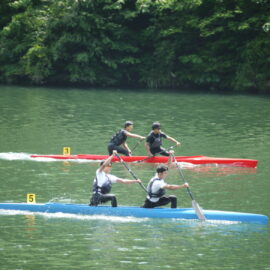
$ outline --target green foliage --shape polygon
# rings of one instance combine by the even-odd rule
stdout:
[[[268,92],[270,87],[270,7],[266,0],[155,0],[101,0],[97,1],[87,0],[1,0],[0,13],[5,15],[0,17],[0,82],[9,83],[55,84],[73,84],[95,86],[139,86],[155,88],[202,88],[215,90]]]

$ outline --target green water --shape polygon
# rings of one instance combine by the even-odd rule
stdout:
[[[152,122],[157,120],[161,122],[166,133],[180,140],[183,146],[176,151],[176,155],[204,155],[222,157],[235,157],[259,159],[258,169],[208,166],[184,166],[184,173],[198,202],[203,208],[258,213],[270,216],[269,200],[270,99],[262,97],[237,95],[235,96],[162,92],[151,92],[120,90],[98,90],[2,87],[0,89],[0,177],[1,181],[0,202],[25,202],[27,193],[34,192],[38,202],[88,203],[91,184],[98,164],[94,162],[72,162],[29,160],[29,154],[61,154],[63,146],[70,146],[73,154],[91,153],[96,154],[106,154],[106,145],[112,134],[120,128],[125,120],[133,120],[135,124],[134,132],[143,135],[148,134]],[[175,220],[164,220],[52,214],[35,215],[0,211],[0,270],[19,269],[152,269],[236,269],[270,269],[270,234],[269,225],[265,226],[241,224],[215,224]],[[120,205],[142,205],[145,195],[139,185],[123,185],[117,184],[112,187]],[[155,164],[131,164],[131,168],[143,181],[145,186],[154,173]],[[184,190],[170,192],[178,196],[180,207],[191,207],[190,199]],[[112,173],[120,177],[132,178],[121,164],[114,164]],[[181,182],[176,170],[170,170],[167,182],[176,184]],[[136,155],[146,154],[141,144],[136,150]],[[131,147],[137,143],[135,139],[128,140]],[[171,145],[165,141],[165,146]]]

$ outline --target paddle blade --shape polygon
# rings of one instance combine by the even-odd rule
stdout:
[[[206,219],[203,212],[198,203],[194,200],[192,200],[192,205],[196,214],[198,218],[199,219],[205,221]]]

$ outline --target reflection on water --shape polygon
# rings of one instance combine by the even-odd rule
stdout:
[[[185,167],[186,170],[190,170],[196,173],[205,175],[206,176],[215,176],[232,175],[236,174],[241,175],[245,175],[256,174],[257,170],[257,168],[240,167],[226,166],[212,164],[208,165],[210,164],[206,165],[202,165],[191,167]]]
[[[131,223],[135,222],[152,229],[154,230],[158,229],[171,230],[175,231],[180,230],[187,229],[196,229],[205,230],[205,233],[213,233],[217,232],[221,233],[223,231],[227,233],[236,231],[243,232],[267,232],[268,226],[269,225],[263,224],[241,223],[236,221],[216,220],[211,220],[201,221],[196,219],[192,220],[182,219],[158,219],[130,217],[123,217],[99,215],[83,215],[79,214],[59,213],[53,213],[35,212],[16,210],[0,210],[0,215],[7,216],[24,216],[26,223],[26,229],[30,231],[35,229],[36,221],[36,217],[42,217],[46,219],[63,219],[67,222],[72,222],[76,220],[87,221],[102,221],[107,222],[107,227],[112,223]]]
[[[110,216],[100,215],[82,215],[78,214],[58,213],[54,213],[32,212],[28,211],[12,210],[4,210],[0,209],[0,215],[9,216],[11,216],[22,215],[26,217],[27,224],[30,228],[31,227],[36,224],[35,223],[35,216],[40,216],[49,219],[62,219],[79,220],[85,221],[90,220],[88,221],[95,220],[101,220],[111,222],[143,222],[148,220],[148,218],[125,217]]]
[[[90,217],[83,217],[74,215],[50,214],[35,215],[34,219],[29,221],[28,213],[20,213],[23,215],[15,216],[11,215],[1,216],[7,225],[2,228],[0,250],[8,253],[16,249],[16,259],[8,264],[14,268],[18,267],[24,260],[29,268],[33,267],[37,261],[42,265],[40,269],[72,269],[70,265],[74,265],[74,256],[76,260],[76,264],[73,269],[94,269],[97,265],[103,269],[112,269],[112,266],[119,269],[124,269],[126,264],[135,269],[141,265],[145,265],[144,269],[153,269],[153,267],[163,269],[210,269],[212,265],[216,265],[215,269],[224,269],[224,264],[219,263],[224,260],[229,269],[240,269],[248,263],[251,269],[267,269],[269,258],[265,244],[264,239],[269,237],[269,230],[267,226],[252,224],[215,224],[206,222],[177,220],[125,218],[105,217],[96,216]],[[11,237],[10,230],[14,233]]]

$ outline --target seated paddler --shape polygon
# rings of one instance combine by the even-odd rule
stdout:
[[[144,141],[145,137],[132,133],[131,132],[133,129],[133,122],[131,121],[126,121],[124,125],[124,128],[118,131],[111,139],[108,145],[108,149],[109,155],[111,155],[113,150],[115,150],[119,153],[123,154],[127,156],[130,156],[132,153],[126,141],[128,137],[136,138]]]
[[[177,208],[177,197],[173,195],[166,196],[166,190],[175,190],[189,187],[188,183],[187,183],[180,185],[175,185],[166,183],[165,180],[168,170],[172,163],[172,155],[173,151],[169,151],[170,157],[168,163],[168,165],[162,164],[157,167],[155,176],[150,180],[148,185],[147,188],[148,194],[143,206],[145,208],[152,208],[166,205],[170,203],[172,209],[173,208]]]
[[[110,174],[112,166],[112,160],[115,155],[118,152],[114,150],[111,156],[109,156],[106,160],[101,162],[99,168],[96,172],[96,176],[93,182],[93,186],[92,195],[90,201],[90,206],[97,206],[100,204],[105,203],[110,201],[112,207],[117,207],[117,200],[115,196],[115,195],[110,193],[112,186],[112,184],[117,183],[128,184],[137,183],[141,183],[141,180],[133,180],[123,179],[118,177],[111,174]]]

